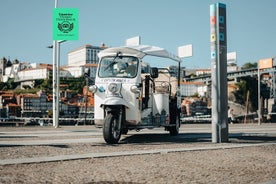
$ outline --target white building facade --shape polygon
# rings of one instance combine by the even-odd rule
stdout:
[[[91,77],[95,76],[95,65],[97,65],[99,61],[98,55],[97,54],[102,50],[106,48],[104,44],[103,44],[100,46],[94,46],[87,44],[72,51],[68,53],[68,66],[63,68],[64,70],[68,70],[74,77],[79,77],[83,75],[85,71],[85,68],[89,68],[90,70],[90,75]]]

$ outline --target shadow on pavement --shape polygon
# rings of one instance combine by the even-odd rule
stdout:
[[[233,133],[229,135],[229,138],[231,142],[250,143],[259,143],[272,142],[276,142],[276,136],[269,135],[265,135],[262,133],[259,134],[255,133],[251,135],[247,133]]]
[[[23,138],[36,138],[39,136],[12,136],[2,135],[4,136],[0,136],[0,141],[1,139],[2,138],[14,139]]]
[[[182,133],[177,136],[172,136],[168,134],[139,134],[131,135],[121,139],[120,143],[137,143],[142,144],[140,143],[154,144],[173,143],[180,143],[199,142],[210,142],[211,134],[209,133]]]
[[[177,136],[171,136],[168,134],[136,134],[127,136],[121,139],[120,144],[138,143],[141,144],[153,144],[174,143],[192,143],[197,142],[201,143],[206,142],[212,142],[212,134],[210,133],[182,133]],[[261,143],[272,142],[276,142],[276,136],[260,134],[255,133],[251,135],[247,133],[246,134],[240,133],[230,133],[229,136],[229,143]]]

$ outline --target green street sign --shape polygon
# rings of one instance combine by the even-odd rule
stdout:
[[[53,40],[78,40],[78,13],[79,13],[78,9],[72,8],[54,8],[53,11]]]

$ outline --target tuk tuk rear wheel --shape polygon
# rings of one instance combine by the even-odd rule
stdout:
[[[177,116],[175,120],[175,126],[173,126],[169,127],[169,129],[170,135],[175,136],[179,134],[180,120],[179,116]]]
[[[128,128],[122,128],[121,134],[122,134],[126,135],[128,132]]]
[[[104,140],[109,144],[117,144],[119,141],[121,134],[121,123],[119,119],[118,115],[116,115],[112,113],[108,113],[104,120],[103,133]]]

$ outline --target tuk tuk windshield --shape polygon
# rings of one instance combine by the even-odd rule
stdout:
[[[132,78],[136,77],[137,73],[138,63],[138,58],[131,56],[108,56],[102,58],[99,65],[99,74],[98,72],[99,77],[105,78],[109,77],[128,78]]]

